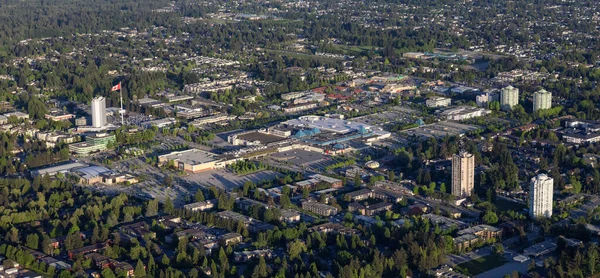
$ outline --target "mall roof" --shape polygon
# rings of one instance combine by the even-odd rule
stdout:
[[[74,163],[69,163],[58,165],[42,168],[41,169],[31,170],[31,174],[33,177],[41,175],[43,176],[47,174],[47,175],[52,176],[60,172],[66,172],[76,168],[86,167],[89,165],[77,162],[72,162]]]
[[[328,131],[339,133],[347,133],[353,131],[357,131],[363,129],[370,129],[373,127],[361,123],[344,120],[330,118],[318,116],[302,116],[297,119],[291,120],[284,122],[285,124],[298,127],[302,127],[309,128],[319,131],[323,130]]]
[[[175,152],[161,156],[161,158],[181,162],[185,164],[192,165],[198,165],[218,160],[217,156],[215,154],[207,152],[197,149],[191,149],[189,150]]]
[[[110,172],[110,170],[104,167],[100,166],[91,166],[83,168],[82,168],[75,170],[75,171],[79,173],[82,178],[88,179],[99,176],[100,175],[104,173]]]

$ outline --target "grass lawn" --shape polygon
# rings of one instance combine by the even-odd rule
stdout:
[[[485,272],[503,265],[507,263],[506,259],[501,256],[494,254],[489,255],[454,266],[457,271],[469,276],[474,276]]]
[[[366,46],[359,46],[347,45],[335,44],[332,46],[345,54],[350,55],[359,55],[370,51],[374,48],[376,53],[378,53],[380,49],[378,48],[380,47]]]
[[[516,212],[523,212],[523,209],[527,207],[526,206],[522,204],[514,202],[501,198],[497,198],[495,202],[494,203],[499,211],[505,211],[512,210]]]
[[[264,49],[265,52],[277,53],[277,54],[294,58],[307,58],[317,60],[322,60],[335,61],[340,59],[338,59],[325,56],[321,56],[305,53],[291,51],[287,51],[268,49]]]

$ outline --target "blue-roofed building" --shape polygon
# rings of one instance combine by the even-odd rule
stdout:
[[[307,136],[307,134],[303,131],[301,130],[297,132],[294,136],[297,138],[302,138]]]

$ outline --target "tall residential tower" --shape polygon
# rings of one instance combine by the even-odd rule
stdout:
[[[454,155],[452,159],[452,194],[460,198],[470,197],[474,187],[474,165],[475,160],[474,155],[463,151],[461,151],[458,155]]]
[[[535,111],[543,109],[549,109],[551,108],[552,100],[552,94],[546,90],[542,89],[534,93],[533,98],[533,111]]]
[[[91,104],[92,118],[92,127],[97,128],[104,127],[107,123],[106,109],[105,98],[103,97],[97,97],[92,100]]]
[[[501,109],[504,110],[509,110],[511,109],[518,104],[519,100],[519,89],[511,86],[510,85],[506,87],[502,89],[501,88],[500,101]]]
[[[544,217],[548,218],[552,216],[553,198],[553,179],[549,177],[545,174],[540,174],[535,177],[531,179],[529,197],[529,213],[532,218]]]

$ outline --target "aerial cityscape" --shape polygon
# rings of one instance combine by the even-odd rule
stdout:
[[[152,277],[168,278],[233,277],[257,278],[492,277],[600,277],[600,46],[600,6],[596,1],[528,0],[451,1],[445,0],[173,0],[0,0],[0,278],[111,278]]]

